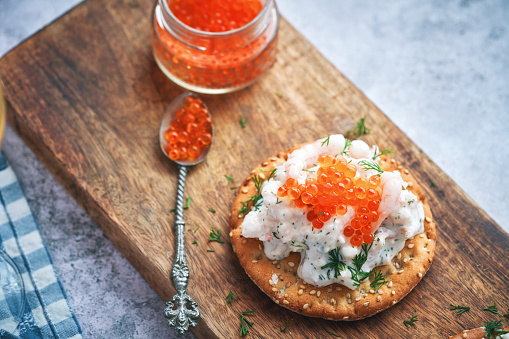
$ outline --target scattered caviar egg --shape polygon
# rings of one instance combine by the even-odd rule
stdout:
[[[321,229],[324,225],[324,223],[317,218],[316,218],[314,219],[313,219],[312,223],[313,227],[317,229]]]
[[[351,227],[354,229],[359,229],[361,227],[360,222],[361,221],[357,218],[353,218],[351,221]]]
[[[278,188],[277,195],[279,197],[283,197],[287,195],[287,190],[286,186],[282,186]]]
[[[344,228],[343,233],[345,237],[350,237],[354,235],[355,231],[351,226],[348,226]]]
[[[340,216],[345,215],[347,211],[347,206],[346,206],[342,204],[341,204],[336,207],[336,214]]]
[[[294,178],[289,178],[288,180],[287,178],[286,185],[288,187],[292,187],[298,184],[297,180],[293,179]]]
[[[367,206],[370,211],[377,211],[379,207],[379,202],[377,201],[369,201]]]
[[[306,188],[306,191],[313,196],[314,196],[318,193],[318,189],[317,185],[313,184],[309,184]]]
[[[354,178],[357,170],[356,166],[353,164],[348,164],[344,172],[345,176],[349,178]]]
[[[328,221],[329,219],[330,221],[331,216],[329,212],[325,211],[323,211],[319,216],[318,214],[318,219],[324,223]]]
[[[350,244],[355,247],[358,247],[362,245],[363,241],[363,237],[362,235],[354,234],[350,239]]]
[[[288,196],[292,199],[296,199],[300,197],[300,192],[298,188],[294,187],[291,187],[288,192]]]
[[[368,244],[373,242],[374,238],[373,234],[366,234],[362,236],[363,242]]]
[[[302,199],[298,198],[300,199],[295,199],[294,202],[295,206],[299,208],[302,208],[306,206],[306,203],[303,202]]]
[[[201,99],[193,96],[187,96],[183,101],[183,106],[176,111],[174,120],[169,125],[163,135],[164,139],[169,144],[163,148],[171,159],[177,161],[177,160],[192,161],[198,158],[203,151],[208,148],[212,140],[212,120],[208,115],[204,118],[208,123],[204,126],[195,122],[195,116],[191,111],[191,106],[195,110],[197,109],[208,113]]]
[[[309,192],[305,192],[301,194],[301,198],[304,203],[307,204],[311,204],[313,201],[313,194],[312,196]]]

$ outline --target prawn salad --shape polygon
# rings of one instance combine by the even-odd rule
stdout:
[[[253,200],[254,205],[242,222],[242,236],[262,240],[265,255],[272,260],[281,260],[293,252],[300,252],[301,258],[296,274],[305,282],[318,287],[338,283],[354,290],[368,277],[376,281],[374,288],[378,289],[385,281],[376,267],[389,264],[403,248],[407,240],[424,231],[424,212],[422,204],[414,194],[406,189],[408,185],[402,178],[398,170],[390,172],[382,170],[379,164],[380,156],[388,152],[382,152],[375,146],[370,147],[361,140],[349,141],[341,135],[333,135],[302,147],[291,153],[285,163],[276,167],[269,175],[269,179],[263,182],[258,178],[258,193]]]
[[[249,176],[241,183],[232,206],[229,225],[232,247],[245,271],[255,284],[277,304],[303,315],[341,321],[359,320],[373,315],[392,306],[405,297],[425,275],[433,260],[435,248],[436,228],[423,190],[414,178],[398,162],[387,157],[387,153],[358,140],[350,141],[339,135],[333,135],[311,144],[296,146],[264,161],[252,170]]]

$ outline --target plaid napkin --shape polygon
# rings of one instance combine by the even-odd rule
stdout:
[[[12,169],[6,162],[4,156],[0,154],[0,248],[6,252],[13,260],[17,266],[23,279],[25,290],[25,297],[20,324],[16,329],[15,309],[21,310],[21,306],[14,303],[11,295],[0,287],[0,338],[67,338],[77,339],[82,338],[81,329],[67,302],[65,293],[59,280],[54,272],[50,256],[42,240],[36,223],[32,215],[22,190]]]

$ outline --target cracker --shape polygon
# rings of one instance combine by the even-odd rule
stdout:
[[[278,261],[271,260],[265,256],[262,242],[255,238],[243,238],[241,228],[244,216],[238,214],[243,202],[256,194],[256,188],[252,179],[254,175],[264,174],[265,178],[274,167],[285,162],[291,152],[301,146],[297,146],[287,151],[279,153],[277,157],[271,157],[256,167],[242,183],[232,207],[230,219],[230,236],[233,248],[246,272],[259,288],[278,304],[303,315],[334,320],[352,321],[369,317],[392,306],[401,300],[413,289],[426,273],[432,262],[435,250],[436,230],[433,218],[423,190],[405,169],[399,168],[404,181],[413,183],[408,189],[414,193],[423,204],[426,219],[424,223],[424,232],[407,241],[403,250],[393,259],[391,264],[379,267],[389,283],[382,286],[377,293],[373,293],[370,284],[372,277],[365,280],[355,291],[339,284],[332,284],[321,288],[306,283],[298,277],[297,271],[300,261],[300,253],[293,252],[287,257]],[[398,169],[398,164],[383,155],[380,162],[382,170],[391,171]]]
[[[449,339],[466,339],[464,338],[471,339],[479,339],[486,338],[486,333],[483,328],[478,328],[476,329],[466,330],[459,334],[450,337]],[[508,331],[509,331],[509,327],[504,327],[503,330]]]

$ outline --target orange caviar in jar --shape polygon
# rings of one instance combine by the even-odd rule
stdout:
[[[317,160],[319,166],[316,179],[308,178],[305,184],[299,184],[297,180],[290,178],[278,189],[277,196],[292,199],[296,207],[307,209],[306,219],[317,229],[321,229],[325,223],[335,216],[342,216],[346,214],[348,207],[353,207],[355,211],[355,216],[344,229],[343,233],[352,246],[359,247],[364,243],[368,244],[373,242],[376,223],[379,217],[379,207],[382,195],[382,189],[380,177],[376,174],[368,178],[357,175],[357,166],[353,164],[348,164],[346,159],[341,156],[335,157],[331,155],[320,155]]]
[[[275,57],[279,18],[274,0],[158,0],[154,9],[152,36],[153,44],[153,52],[157,63],[163,72],[178,85],[197,92],[215,94],[230,92],[245,87],[254,81],[274,63]]]
[[[200,98],[188,96],[183,100],[183,106],[177,110],[174,120],[170,123],[163,135],[167,145],[164,146],[164,150],[172,160],[194,161],[206,148],[210,147],[212,139],[212,120],[207,109]]]

